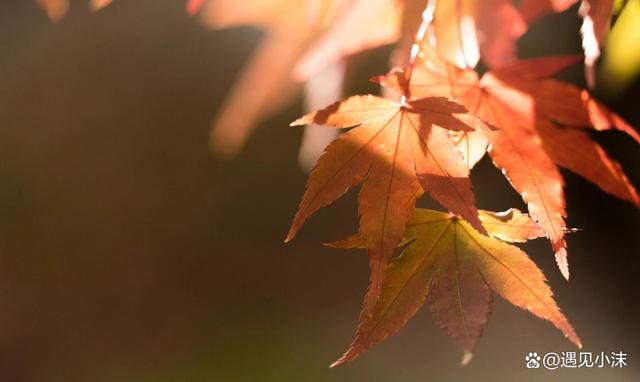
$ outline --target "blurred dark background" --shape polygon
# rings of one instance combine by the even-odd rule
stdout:
[[[261,125],[238,158],[221,162],[211,154],[206,144],[210,123],[239,71],[259,41],[259,33],[245,29],[210,31],[185,15],[183,1],[118,1],[99,13],[90,14],[84,1],[73,2],[69,15],[55,25],[30,1],[1,1],[0,16],[0,381],[400,381],[636,381],[640,379],[640,312],[637,288],[640,271],[639,213],[635,208],[603,193],[579,177],[566,172],[569,225],[583,229],[568,238],[572,281],[563,282],[544,239],[526,246],[531,256],[545,270],[560,305],[582,338],[586,351],[628,352],[629,364],[625,369],[528,370],[523,366],[526,352],[576,351],[552,326],[496,298],[494,312],[470,366],[459,368],[461,353],[456,344],[435,327],[427,311],[420,312],[404,331],[376,347],[354,363],[331,371],[327,366],[345,350],[352,337],[368,279],[367,261],[361,253],[327,249],[320,243],[342,237],[356,229],[355,192],[316,215],[290,245],[282,242],[303,190],[306,175],[296,164],[301,131],[286,125],[303,111],[301,101]],[[520,43],[521,56],[580,52],[579,20],[574,9],[534,25]],[[487,209],[523,208],[522,202],[485,157],[473,175],[480,207]],[[639,149],[629,137],[613,132],[596,135],[599,141],[623,164],[633,182],[640,186]],[[365,81],[371,75],[385,71],[387,48],[366,55],[357,77],[349,82],[349,94],[376,90]],[[635,126],[640,126],[640,85],[638,81],[619,98],[604,100]],[[582,69],[577,67],[562,76],[582,85]]]

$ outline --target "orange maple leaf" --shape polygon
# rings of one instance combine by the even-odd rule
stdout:
[[[607,156],[604,150],[589,138],[583,129],[591,127],[597,130],[620,129],[640,143],[640,136],[618,116],[596,101],[585,91],[567,83],[551,79],[545,79],[579,60],[577,56],[549,57],[516,62],[487,73],[480,79],[474,71],[460,69],[438,58],[436,53],[426,49],[413,70],[411,83],[407,84],[407,75],[402,70],[374,79],[387,87],[403,90],[408,87],[413,97],[449,96],[465,105],[471,112],[500,129],[496,131],[465,133],[464,140],[458,137],[462,152],[466,155],[471,166],[476,162],[490,142],[490,155],[495,165],[500,168],[528,205],[529,213],[542,227],[551,241],[559,267],[565,277],[569,275],[566,257],[566,243],[564,237],[566,212],[562,178],[556,164],[567,168],[590,180],[605,191],[639,206],[638,194],[623,172],[619,164]]]
[[[361,314],[356,336],[346,353],[331,366],[338,366],[352,360],[374,345],[399,331],[426,301],[437,324],[462,346],[465,352],[464,360],[469,362],[471,353],[476,345],[487,322],[492,300],[490,291],[492,290],[514,305],[527,310],[536,316],[549,321],[577,346],[581,347],[581,341],[557,305],[542,273],[522,250],[506,242],[520,242],[543,235],[538,226],[527,216],[516,210],[510,210],[505,213],[480,212],[480,218],[492,237],[481,235],[466,222],[450,214],[436,211],[417,209],[408,225],[403,241],[411,243],[401,254],[390,261],[379,298],[372,308],[365,308]],[[329,246],[345,248],[362,247],[363,241],[358,234]]]
[[[363,182],[359,197],[360,231],[367,242],[370,257],[372,285],[367,300],[376,301],[386,265],[402,235],[414,209],[416,200],[425,190],[435,200],[451,211],[462,216],[481,232],[486,232],[477,216],[474,196],[469,178],[469,170],[462,156],[448,136],[447,130],[469,131],[488,128],[481,120],[468,114],[463,106],[443,98],[428,98],[402,103],[374,96],[354,96],[296,120],[292,125],[302,125],[314,123],[341,128],[356,127],[343,134],[328,146],[309,176],[306,189],[286,241],[292,239],[306,219],[320,208],[331,203],[356,184]]]

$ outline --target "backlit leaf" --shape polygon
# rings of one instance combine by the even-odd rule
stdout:
[[[412,215],[416,200],[424,191],[446,208],[464,217],[479,231],[485,232],[477,215],[475,200],[468,175],[469,171],[464,159],[449,137],[447,129],[460,131],[487,128],[482,121],[469,115],[464,107],[443,98],[418,99],[405,104],[373,96],[354,96],[297,120],[292,125],[301,125],[313,123],[342,128],[355,127],[330,144],[309,176],[307,187],[287,238],[292,239],[306,219],[320,208],[331,203],[356,184],[363,183],[359,196],[360,231],[367,243],[372,271],[372,286],[368,300],[375,302],[386,265],[402,236],[407,222]]]
[[[438,325],[460,344],[466,352],[472,352],[488,319],[491,303],[490,289],[516,306],[529,311],[535,316],[549,321],[577,346],[581,347],[580,339],[557,305],[542,273],[523,251],[514,246],[500,240],[482,235],[476,231],[466,222],[449,213],[417,209],[407,228],[404,240],[412,242],[407,249],[389,262],[386,277],[382,284],[380,296],[373,308],[363,310],[355,339],[345,354],[331,366],[337,366],[352,360],[377,343],[398,332],[426,301]],[[519,226],[527,216],[511,212],[511,218],[503,219],[506,223],[513,222],[515,232],[520,232]],[[485,216],[500,216],[501,214],[485,212]]]

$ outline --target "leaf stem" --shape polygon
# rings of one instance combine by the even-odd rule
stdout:
[[[411,47],[410,54],[409,63],[406,74],[407,78],[401,100],[402,104],[406,103],[407,100],[411,98],[410,91],[410,84],[414,66],[417,58],[420,52],[429,27],[433,21],[437,0],[427,0],[427,4],[422,14],[422,20],[417,32],[413,43]]]

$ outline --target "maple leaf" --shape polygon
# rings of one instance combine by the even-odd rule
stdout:
[[[486,232],[478,218],[468,170],[462,156],[448,136],[447,129],[465,131],[488,128],[483,122],[468,114],[463,106],[443,98],[427,98],[402,103],[370,95],[366,96],[354,96],[316,112],[306,115],[291,125],[319,124],[341,128],[354,128],[343,134],[328,146],[309,176],[306,189],[286,240],[292,239],[306,219],[320,208],[331,203],[356,184],[363,182],[359,197],[360,231],[367,241],[372,272],[372,285],[368,300],[375,301],[384,275],[385,265],[398,243],[413,212],[416,199],[425,191],[444,207],[464,217],[480,232]]]
[[[451,214],[430,210],[416,209],[405,234],[403,241],[411,243],[403,252],[389,262],[379,298],[372,309],[364,309],[361,315],[355,339],[345,354],[330,366],[337,366],[352,360],[377,343],[398,332],[426,301],[438,326],[443,329],[463,347],[466,361],[476,345],[487,322],[492,300],[491,290],[516,306],[526,310],[538,317],[549,321],[577,346],[581,347],[580,339],[557,305],[542,273],[523,251],[507,242],[520,242],[543,235],[538,226],[526,215],[515,209],[502,213],[480,211],[480,217],[492,238],[482,235],[466,222]],[[362,247],[363,241],[358,234],[329,246],[345,248]]]
[[[414,97],[449,96],[466,106],[471,112],[500,129],[495,131],[465,132],[467,138],[459,142],[468,146],[460,148],[463,153],[473,153],[474,159],[467,159],[472,166],[490,142],[491,148],[489,152],[494,163],[505,175],[527,204],[530,215],[540,224],[551,241],[560,270],[567,279],[569,274],[566,258],[566,243],[564,237],[566,212],[562,178],[556,164],[568,168],[594,183],[607,192],[636,205],[640,204],[637,192],[624,174],[619,164],[609,157],[601,147],[590,139],[582,129],[591,127],[597,130],[619,129],[625,132],[640,143],[640,137],[634,129],[584,91],[570,84],[551,79],[545,79],[579,60],[576,56],[549,57],[515,62],[487,73],[480,79],[473,70],[458,68],[438,58],[436,53],[426,49],[413,69],[411,83],[407,84],[407,72],[397,71],[373,80],[398,91],[408,88]],[[484,135],[484,140],[475,135]]]

